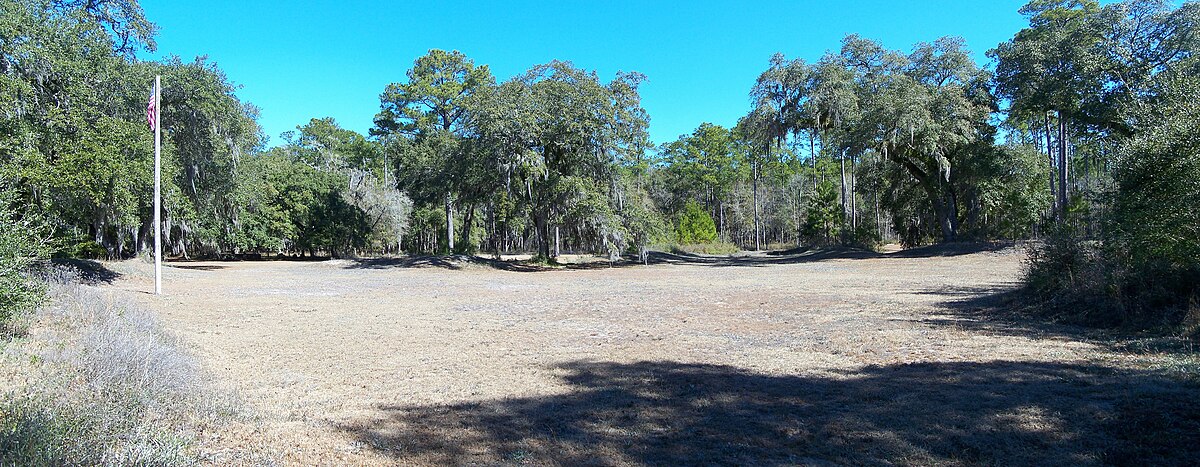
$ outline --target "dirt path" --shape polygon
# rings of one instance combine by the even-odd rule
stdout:
[[[165,269],[165,297],[146,295],[152,283],[144,265],[130,265],[112,285],[161,313],[167,326],[192,342],[208,368],[235,386],[261,418],[259,432],[231,434],[234,443],[266,445],[281,462],[298,464],[691,463],[1107,463],[1138,452],[1138,442],[1123,440],[1110,425],[1145,393],[1157,398],[1196,397],[1194,388],[1144,372],[1145,361],[1067,335],[992,323],[975,316],[989,294],[1015,286],[1022,256],[1012,249],[954,256],[839,258],[808,256],[719,264],[677,264],[544,272],[514,272],[473,265],[457,270],[370,261],[181,263]]]

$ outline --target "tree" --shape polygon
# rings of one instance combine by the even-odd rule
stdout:
[[[676,229],[676,240],[685,244],[710,243],[716,239],[717,233],[715,224],[711,216],[695,201],[689,201],[685,206],[679,217]]]
[[[1068,187],[1070,136],[1073,120],[1085,118],[1086,101],[1097,99],[1102,93],[1103,82],[1099,78],[1097,47],[1102,38],[1100,29],[1094,21],[1100,7],[1096,0],[1033,0],[1019,10],[1030,20],[1030,27],[1021,31],[1011,40],[1001,44],[987,54],[998,61],[995,78],[997,94],[1011,102],[1010,114],[1020,118],[1040,120],[1044,123],[1047,154],[1057,165],[1058,179],[1051,181],[1051,191],[1055,193],[1054,213],[1056,218],[1061,219],[1069,197]],[[1051,145],[1052,135],[1057,141],[1057,149]],[[1057,150],[1057,160],[1050,155]],[[1058,125],[1050,124],[1052,117]]]
[[[537,253],[544,258],[552,257],[551,244],[560,225],[570,222],[581,237],[610,251],[622,251],[631,241],[623,219],[629,219],[627,199],[630,194],[622,180],[641,160],[648,144],[646,132],[647,118],[636,89],[644,77],[635,73],[621,73],[607,85],[600,83],[595,73],[579,69],[567,62],[555,61],[534,68],[503,84],[486,100],[479,105],[478,130],[490,163],[503,177],[503,186],[529,213],[537,240]]]
[[[701,124],[689,135],[681,135],[678,139],[659,148],[661,160],[666,164],[663,175],[668,178],[674,196],[668,209],[677,210],[688,200],[702,201],[717,222],[718,232],[725,233],[725,219],[726,203],[738,175],[735,157],[733,136],[731,131],[721,126],[705,122]]]
[[[20,213],[14,206],[14,192],[5,179],[0,178],[0,331],[3,331],[9,319],[32,308],[43,299],[44,286],[29,275],[36,261],[46,256],[48,252],[46,227],[39,219],[26,213]]]
[[[165,226],[171,250],[185,255],[189,247],[209,253],[231,245],[239,207],[229,202],[235,190],[237,159],[257,149],[260,142],[254,109],[236,100],[232,86],[218,68],[201,59],[187,64],[174,57],[160,64],[136,61],[134,51],[153,48],[154,26],[145,20],[136,2],[119,0],[31,2],[7,0],[0,2],[0,106],[14,110],[0,115],[0,169],[10,177],[21,201],[49,218],[68,253],[78,245],[103,249],[109,257],[126,257],[143,249],[151,235],[153,213],[147,168],[152,161],[151,134],[145,127],[145,102],[154,74],[163,74],[166,85],[163,93]]]
[[[919,44],[908,57],[893,55],[857,72],[861,92],[868,93],[860,100],[868,104],[856,129],[849,131],[858,139],[854,144],[860,148],[871,148],[879,152],[890,167],[903,170],[925,193],[935,212],[943,241],[952,241],[957,238],[960,225],[960,209],[965,187],[957,166],[967,166],[968,160],[987,155],[996,132],[987,120],[996,107],[987,85],[990,75],[973,63],[959,38],[944,38],[932,43]]]
[[[385,140],[398,160],[402,185],[420,202],[427,203],[440,198],[444,204],[448,249],[454,251],[454,202],[469,205],[480,200],[487,192],[474,189],[477,185],[472,176],[479,174],[477,154],[467,140],[472,133],[469,99],[495,84],[487,65],[477,66],[461,52],[433,49],[418,59],[407,73],[408,82],[390,84],[381,96],[381,111],[376,116],[372,134]],[[464,226],[464,242],[470,229],[471,208]]]

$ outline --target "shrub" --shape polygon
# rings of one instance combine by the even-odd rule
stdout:
[[[838,193],[834,184],[828,181],[817,185],[817,189],[811,194],[810,205],[800,232],[804,244],[811,245],[822,245],[835,243],[844,219],[838,199]]]
[[[8,322],[12,317],[36,306],[44,298],[45,288],[41,282],[30,276],[30,269],[47,254],[46,240],[40,235],[44,229],[35,217],[29,214],[19,215],[13,207],[13,194],[0,184],[0,330],[5,329]]]
[[[710,214],[694,201],[689,201],[680,214],[676,232],[677,241],[684,244],[695,244],[710,243],[717,239],[716,226]]]
[[[96,242],[91,240],[83,241],[75,245],[71,252],[70,257],[86,259],[106,259],[108,255],[107,251],[103,246]]]
[[[1141,327],[1175,327],[1188,321],[1200,296],[1200,212],[1195,208],[1200,202],[1200,130],[1195,124],[1200,115],[1200,81],[1189,75],[1176,80],[1164,80],[1164,92],[1176,95],[1164,105],[1148,107],[1150,113],[1138,116],[1137,121],[1142,123],[1135,135],[1122,143],[1114,172],[1115,190],[1107,195],[1108,209],[1103,213],[1102,232],[1098,241],[1087,241],[1072,235],[1068,227],[1059,227],[1042,246],[1033,250],[1027,277],[1027,285],[1040,296],[1057,305],[1072,304],[1070,315],[1098,324],[1117,324]]]
[[[1069,230],[1062,226],[1052,229],[1041,244],[1031,248],[1026,264],[1025,279],[1026,287],[1051,311],[1071,320],[1100,325],[1118,325],[1115,309],[1108,290],[1110,282],[1105,273],[1100,252],[1093,244],[1088,244],[1071,234]]]
[[[225,395],[213,389],[198,364],[175,337],[163,330],[153,315],[130,304],[117,301],[92,288],[76,284],[52,285],[52,305],[41,310],[35,318],[40,331],[27,341],[11,345],[26,374],[25,383],[4,396],[0,404],[0,465],[153,465],[198,463],[198,434],[232,414],[235,406]],[[50,275],[63,278],[61,272]]]

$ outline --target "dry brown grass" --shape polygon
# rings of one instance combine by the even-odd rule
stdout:
[[[156,315],[136,306],[124,297],[78,283],[78,277],[68,269],[52,271],[49,304],[26,318],[24,335],[3,345],[6,370],[0,376],[0,464],[31,465],[172,465],[196,463],[210,456],[204,443],[208,432],[224,427],[240,406],[230,393],[214,386],[184,342],[162,328]]]
[[[233,384],[263,420],[261,430],[228,434],[224,443],[269,447],[274,457],[293,464],[906,464],[913,465],[1186,463],[1200,454],[1199,388],[1187,380],[1189,352],[1121,349],[1110,337],[1075,328],[998,318],[993,311],[1019,278],[1022,255],[1018,250],[941,249],[887,254],[851,251],[813,251],[723,259],[658,256],[652,266],[583,267],[554,270],[432,264],[413,261],[202,263],[167,269],[166,297],[152,297],[143,264],[116,265],[125,274],[111,286],[158,310],[166,327],[196,346],[204,366]]]

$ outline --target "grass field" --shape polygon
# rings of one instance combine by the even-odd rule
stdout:
[[[131,261],[111,266],[120,274],[104,287],[158,311],[165,326],[193,346],[206,368],[235,388],[257,417],[213,436],[214,461],[220,462],[220,450],[252,447],[288,464],[789,464],[1066,464],[1187,463],[1200,457],[1200,388],[1187,381],[1186,356],[1165,350],[1131,350],[1126,340],[994,313],[1021,276],[1022,250],[1009,248],[991,251],[918,250],[886,254],[844,251],[722,257],[656,255],[650,266],[589,263],[551,270],[486,262],[425,259],[174,263],[165,269],[165,296],[153,297],[149,265]]]

